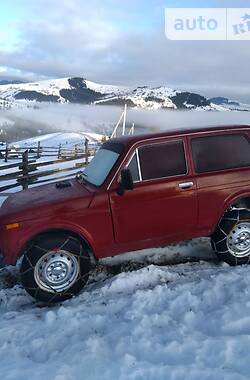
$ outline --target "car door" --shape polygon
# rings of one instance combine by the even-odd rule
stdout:
[[[199,218],[198,223],[201,229],[207,230],[207,234],[210,234],[216,227],[219,220],[229,205],[227,204],[230,199],[240,197],[240,194],[248,194],[250,186],[250,138],[242,131],[230,131],[209,133],[198,136],[190,136],[190,141],[197,181],[197,197],[199,212]]]
[[[125,165],[131,170],[134,182],[134,190],[125,192],[123,196],[118,195],[115,186],[110,191],[110,202],[114,226],[115,240],[119,243],[123,243],[165,237],[167,241],[171,237],[180,237],[195,227],[197,220],[196,184],[195,179],[190,171],[186,151],[186,143],[185,139],[168,139],[167,141],[143,143],[136,148],[129,158]],[[115,183],[118,184],[118,176]]]

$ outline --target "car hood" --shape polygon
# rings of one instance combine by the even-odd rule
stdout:
[[[5,224],[15,222],[52,216],[60,215],[63,213],[79,211],[79,207],[82,209],[88,207],[93,197],[94,193],[84,185],[80,183],[75,179],[67,181],[67,186],[57,186],[63,182],[44,185],[15,193],[7,198],[7,199],[0,208],[0,224]]]

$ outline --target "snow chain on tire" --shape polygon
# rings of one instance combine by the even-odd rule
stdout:
[[[37,300],[44,302],[48,304],[63,301],[70,298],[79,292],[87,282],[90,271],[90,258],[88,254],[84,249],[81,242],[76,238],[65,233],[58,234],[48,233],[40,236],[36,239],[31,244],[25,251],[24,253],[20,271],[22,284],[28,293]],[[69,254],[77,259],[79,267],[79,274],[70,288],[63,291],[57,291],[48,284],[46,285],[52,290],[46,291],[39,287],[34,277],[35,267],[37,263],[44,255],[50,251],[58,251],[63,249],[64,250],[68,249]]]
[[[250,223],[250,210],[242,208],[240,209],[235,208],[230,210],[226,212],[220,221],[215,232],[211,237],[212,247],[220,260],[224,261],[233,266],[245,264],[249,264],[250,260],[250,248],[248,253],[244,257],[240,257],[231,253],[229,248],[228,241],[230,235],[238,225],[241,225],[241,223]]]

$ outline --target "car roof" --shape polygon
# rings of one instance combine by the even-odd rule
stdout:
[[[218,126],[214,126],[192,127],[184,127],[170,128],[163,132],[152,133],[132,135],[129,135],[113,138],[106,142],[121,143],[125,145],[131,146],[140,141],[158,139],[166,137],[177,136],[184,136],[188,134],[200,133],[205,132],[215,132],[235,130],[248,129],[250,130],[250,125],[222,125]]]

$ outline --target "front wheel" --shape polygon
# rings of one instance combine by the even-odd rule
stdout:
[[[246,209],[232,209],[225,213],[218,226],[215,232],[212,236],[212,246],[215,252],[220,259],[226,262],[231,265],[235,266],[236,265],[249,264],[250,260],[250,210]]]
[[[66,233],[46,233],[39,236],[33,240],[24,254],[20,270],[22,284],[27,292],[38,301],[49,303],[54,303],[66,300],[79,292],[87,282],[90,269],[90,259],[88,254],[85,250],[80,240]]]

